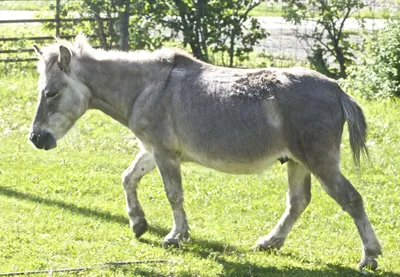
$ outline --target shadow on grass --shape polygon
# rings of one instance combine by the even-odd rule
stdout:
[[[286,268],[279,268],[268,266],[262,266],[249,262],[234,262],[228,261],[220,255],[209,255],[215,252],[224,253],[243,254],[248,251],[242,251],[231,245],[217,241],[199,239],[195,238],[190,241],[187,247],[184,246],[181,250],[198,256],[203,259],[213,259],[223,266],[224,272],[224,276],[306,276],[314,277],[321,276],[360,276],[360,271],[351,268],[343,267],[336,265],[327,265],[328,270],[313,270],[294,267]],[[117,215],[104,211],[99,211],[84,207],[80,207],[74,204],[52,199],[48,199],[31,193],[17,191],[6,187],[0,187],[0,194],[5,196],[27,201],[44,204],[48,206],[57,207],[79,214],[90,217],[95,217],[101,220],[110,221],[125,225],[129,224],[127,216]],[[165,236],[170,230],[158,226],[152,225],[148,227],[150,232],[161,238]],[[135,268],[133,271],[141,276],[160,276],[156,272]],[[291,259],[294,259],[300,262],[305,263],[304,259],[294,254],[287,255],[278,252],[273,255],[286,256]],[[140,238],[141,242],[159,247],[161,241],[155,241],[145,238]],[[392,272],[380,272],[389,277],[399,277],[400,275]],[[183,273],[178,276],[194,276],[191,272]]]
[[[270,277],[277,276],[291,276],[308,277],[331,276],[361,276],[360,271],[352,268],[344,267],[337,265],[326,265],[330,269],[324,270],[315,270],[296,267],[278,268],[267,264],[264,266],[247,261],[228,261],[222,254],[236,256],[247,253],[252,250],[240,250],[233,246],[228,244],[210,240],[192,239],[190,243],[195,244],[188,249],[184,251],[196,254],[203,259],[211,259],[223,266],[224,273],[223,276],[266,276]],[[273,253],[263,252],[267,255],[273,255],[287,257],[292,260],[295,260],[302,263],[309,263],[294,253],[289,255],[275,250]],[[384,276],[393,277],[400,277],[399,275],[392,273],[385,272]],[[193,276],[191,272],[179,276]],[[222,253],[219,255],[214,252]]]
[[[80,207],[75,204],[69,203],[64,202],[59,200],[45,198],[31,193],[17,191],[9,188],[4,187],[0,187],[0,194],[5,195],[5,196],[32,202],[43,204],[48,206],[57,207],[70,211],[70,212],[90,217],[95,217],[107,221],[112,221],[121,224],[129,224],[128,218],[124,216],[119,215],[115,215],[105,211],[99,211],[84,207]]]
[[[23,192],[4,187],[0,187],[0,194],[9,197],[31,202],[38,203],[53,207],[58,207],[68,211],[74,213],[89,217],[93,217],[109,222],[114,222],[122,225],[129,226],[128,216],[116,215],[106,211],[101,211],[79,206],[75,204],[53,199],[50,199],[27,192]],[[156,226],[149,226],[149,231],[162,237],[168,234],[169,230]]]
[[[224,272],[222,276],[266,276],[270,277],[279,276],[318,277],[323,276],[329,277],[338,276],[342,277],[353,276],[364,276],[360,271],[350,267],[344,267],[340,265],[325,263],[327,269],[307,269],[293,266],[280,268],[266,265],[264,266],[247,261],[228,261],[224,256],[245,254],[252,250],[242,250],[229,244],[218,241],[193,238],[187,243],[179,251],[196,255],[200,258],[206,260],[211,260],[215,261],[223,267]],[[265,255],[274,255],[280,257],[284,257],[291,260],[295,260],[303,264],[308,264],[313,263],[294,253],[283,253],[279,251],[274,251],[273,253],[265,252]],[[162,237],[170,230],[156,226],[151,226],[148,231]],[[381,276],[394,277],[400,277],[397,273],[377,270],[377,274]],[[160,246],[161,242],[141,237],[140,241],[151,245]],[[199,272],[192,272],[182,272],[177,276],[186,277],[199,275]],[[140,276],[153,276],[153,273],[140,271]],[[374,272],[367,272],[368,276],[373,276]],[[138,273],[137,268],[134,273]],[[164,276],[155,274],[154,276]],[[171,251],[175,251],[173,248]]]

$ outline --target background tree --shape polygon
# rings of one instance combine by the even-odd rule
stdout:
[[[219,24],[213,24],[217,31],[217,35],[210,40],[211,44],[211,48],[214,53],[220,52],[223,58],[226,52],[228,55],[228,64],[231,68],[234,63],[234,57],[238,58],[241,61],[248,58],[248,54],[254,50],[253,47],[258,41],[266,38],[268,34],[261,26],[257,19],[249,16],[249,12],[261,3],[260,1],[243,0],[245,1],[217,1],[218,5],[216,10],[216,14],[219,15]]]
[[[262,2],[258,0],[169,0],[165,1],[155,0],[85,0],[81,1],[64,1],[61,10],[61,17],[94,18],[93,22],[79,21],[63,24],[62,35],[74,35],[80,31],[94,36],[101,47],[107,49],[118,47],[122,50],[135,49],[152,49],[161,47],[164,42],[171,39],[183,39],[183,47],[189,46],[194,56],[204,61],[210,61],[210,52],[221,54],[223,64],[225,55],[229,56],[226,65],[233,66],[235,57],[242,61],[247,58],[253,47],[260,39],[266,38],[267,34],[256,19],[249,16],[249,12]],[[50,29],[55,27],[49,24]]]
[[[162,27],[159,22],[159,19],[167,15],[164,9],[163,1],[154,1],[154,4],[144,0],[84,0],[80,1],[62,1],[61,9],[61,18],[76,18],[76,22],[63,23],[62,30],[62,35],[75,35],[80,32],[90,35],[95,44],[97,44],[106,49],[119,48],[122,50],[137,49],[153,49],[160,48],[169,37],[162,34]],[[80,21],[79,18],[93,18],[93,21]],[[47,27],[53,29],[55,24],[49,23]]]
[[[365,6],[364,1],[360,0],[338,0],[334,1],[314,0],[309,0],[305,1],[299,0],[287,0],[284,6],[284,19],[298,25],[305,21],[312,21],[316,23],[315,27],[310,34],[306,33],[297,33],[298,39],[309,47],[311,51],[308,54],[308,58],[315,69],[330,77],[337,78],[344,78],[347,76],[346,69],[349,64],[353,63],[354,58],[348,38],[350,34],[343,31],[345,22],[353,14]]]
[[[256,0],[172,0],[171,11],[171,15],[168,19],[164,21],[165,26],[183,35],[183,42],[184,46],[189,45],[194,56],[205,61],[210,61],[210,55],[209,50],[215,53],[222,53],[222,58],[226,52],[229,58],[228,65],[233,66],[235,56],[241,60],[248,58],[248,53],[252,51],[255,44],[259,40],[267,37],[267,33],[260,25],[257,19],[249,16],[249,12],[259,5],[262,1]]]
[[[165,26],[174,30],[176,34],[182,33],[183,37],[183,43],[185,47],[189,45],[192,51],[193,55],[197,58],[205,61],[209,61],[207,43],[210,37],[209,26],[210,7],[208,7],[209,1],[207,0],[199,0],[195,1],[189,0],[172,0],[170,3],[172,4],[170,8],[172,16],[163,22]]]

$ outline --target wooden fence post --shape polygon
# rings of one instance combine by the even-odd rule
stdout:
[[[61,23],[60,18],[60,0],[56,0],[56,13],[55,17],[56,21],[56,37],[60,37],[60,27]]]

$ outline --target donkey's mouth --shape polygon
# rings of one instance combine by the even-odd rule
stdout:
[[[45,145],[44,145],[43,149],[46,150],[46,151],[51,149],[56,148],[57,144],[55,138],[53,136],[49,136],[49,137],[46,141]]]
[[[50,133],[48,132],[43,132],[41,133],[32,133],[30,137],[30,141],[34,144],[36,148],[40,149],[49,150],[55,148],[57,145],[55,137]]]

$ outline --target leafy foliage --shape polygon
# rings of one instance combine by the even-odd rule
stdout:
[[[212,0],[173,0],[165,1],[151,0],[147,1],[141,0],[136,1],[130,0],[98,0],[92,1],[85,0],[81,1],[68,1],[62,2],[61,13],[61,18],[77,18],[76,22],[63,23],[62,35],[73,35],[80,31],[94,36],[101,47],[108,49],[118,45],[123,49],[153,49],[161,47],[165,41],[182,37],[184,47],[189,46],[194,56],[205,61],[210,61],[209,49],[214,53],[220,53],[223,57],[227,53],[229,66],[233,66],[235,56],[240,61],[247,59],[257,41],[266,37],[267,33],[261,27],[257,19],[249,16],[249,12],[262,2],[258,0],[226,0],[222,1]],[[79,21],[78,18],[94,18],[94,21]],[[47,28],[54,28],[54,23],[50,23]],[[127,39],[129,46],[123,46]],[[127,16],[130,23],[126,24]],[[130,34],[124,36],[124,31]],[[129,25],[129,30],[125,29]]]
[[[316,70],[330,77],[337,78],[346,78],[346,68],[353,63],[354,57],[350,47],[349,34],[343,31],[344,25],[347,19],[355,12],[361,9],[365,6],[364,1],[358,0],[345,0],[329,1],[309,0],[305,1],[297,0],[289,0],[284,7],[284,18],[287,20],[299,25],[305,20],[315,22],[315,26],[311,33],[296,33],[299,40],[308,45],[311,51],[308,55],[309,60]]]
[[[169,38],[162,35],[160,26],[157,19],[166,15],[164,12],[164,5],[158,1],[149,4],[149,1],[139,0],[135,1],[125,0],[118,1],[114,0],[84,0],[82,1],[65,1],[61,2],[60,13],[60,18],[75,18],[77,21],[69,22],[63,22],[61,35],[75,35],[80,32],[90,35],[95,42],[103,48],[107,49],[119,47],[125,50],[129,49],[153,49],[161,47],[162,43]],[[123,46],[124,42],[124,27],[127,34],[128,46]],[[45,25],[51,30],[55,27],[54,23]],[[84,20],[79,20],[83,18],[90,18],[95,19],[90,21]],[[55,6],[50,7],[55,10]]]
[[[182,32],[184,46],[189,45],[195,57],[207,61],[211,60],[207,49],[210,49],[214,53],[228,54],[228,65],[233,66],[235,56],[241,61],[248,58],[248,54],[253,50],[253,46],[261,39],[265,38],[268,35],[260,25],[257,19],[249,17],[249,13],[262,2],[258,0],[222,0],[224,1],[208,0],[191,1],[187,0],[173,0],[172,16],[165,22],[165,26],[172,29],[177,33]]]
[[[362,53],[361,62],[356,66],[351,67],[349,71],[350,79],[344,82],[345,86],[351,90],[367,98],[386,98],[394,96],[400,96],[400,20],[394,20],[388,24],[386,28],[371,35],[365,39],[364,51]]]
[[[220,24],[214,27],[217,29],[217,36],[212,37],[210,41],[212,46],[211,48],[214,53],[221,53],[223,58],[225,52],[228,54],[229,60],[228,65],[233,67],[233,58],[236,57],[241,61],[248,59],[249,53],[253,51],[253,46],[260,40],[266,38],[268,34],[261,26],[257,19],[248,15],[253,9],[261,3],[260,1],[248,1],[215,1],[220,5],[216,11],[216,14],[220,16],[219,20]],[[225,11],[219,14],[218,10]]]

